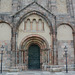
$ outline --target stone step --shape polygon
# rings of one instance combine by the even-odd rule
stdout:
[[[14,72],[12,73],[6,73],[6,75],[18,75],[19,73]]]
[[[65,71],[61,72],[54,72],[42,71],[31,71],[33,72],[29,71],[22,71],[20,72],[4,72],[1,74],[0,75],[75,75],[75,71],[71,72],[73,71],[69,71],[67,74]]]
[[[52,68],[51,67],[50,72],[61,72],[63,70],[60,68]]]
[[[19,72],[21,70],[17,69],[9,69],[9,72]]]
[[[11,67],[9,70],[9,72],[20,72],[20,69],[17,67]]]

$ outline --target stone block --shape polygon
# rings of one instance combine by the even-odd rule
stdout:
[[[11,67],[9,70],[9,72],[19,72],[20,71],[18,67]]]
[[[9,69],[9,72],[19,72],[21,70],[17,69]]]
[[[4,72],[8,72],[9,70],[10,69],[6,68],[3,67],[2,71]]]
[[[63,70],[60,68],[51,68],[50,71],[53,72],[61,72]]]
[[[15,72],[13,73],[6,73],[6,75],[17,75],[19,74]]]

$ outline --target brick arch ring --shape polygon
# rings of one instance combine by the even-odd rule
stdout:
[[[29,48],[31,44],[35,44],[39,46],[41,50],[42,49],[49,49],[49,45],[47,41],[44,37],[40,35],[35,35],[37,34],[33,35],[34,34],[30,35],[29,35],[24,38],[21,42],[20,45],[21,49],[28,50],[28,48]]]

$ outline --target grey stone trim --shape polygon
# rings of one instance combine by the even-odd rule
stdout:
[[[50,12],[42,6],[36,2],[35,1],[33,2],[22,9],[13,15],[14,16],[18,14],[24,10],[29,7],[35,3],[36,4],[43,9],[53,16],[55,17],[55,15]]]

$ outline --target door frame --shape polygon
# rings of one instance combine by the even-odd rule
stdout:
[[[48,52],[46,51],[50,50],[49,45],[46,39],[43,37],[39,35],[30,35],[32,36],[28,36],[22,40],[21,45],[21,49],[24,50],[24,55],[25,53],[24,57],[26,58],[22,59],[26,61],[22,64],[26,65],[24,66],[26,71],[27,69],[28,71],[28,49],[30,46],[30,45],[34,43],[35,44],[39,46],[40,48],[40,70],[43,70],[44,68],[44,64],[45,64],[43,56],[44,51]],[[50,54],[49,56],[51,57]],[[52,54],[51,53],[51,55],[52,55]],[[42,58],[43,58],[43,59],[42,60]],[[52,58],[51,59],[52,61]],[[49,62],[48,63],[49,65]]]

